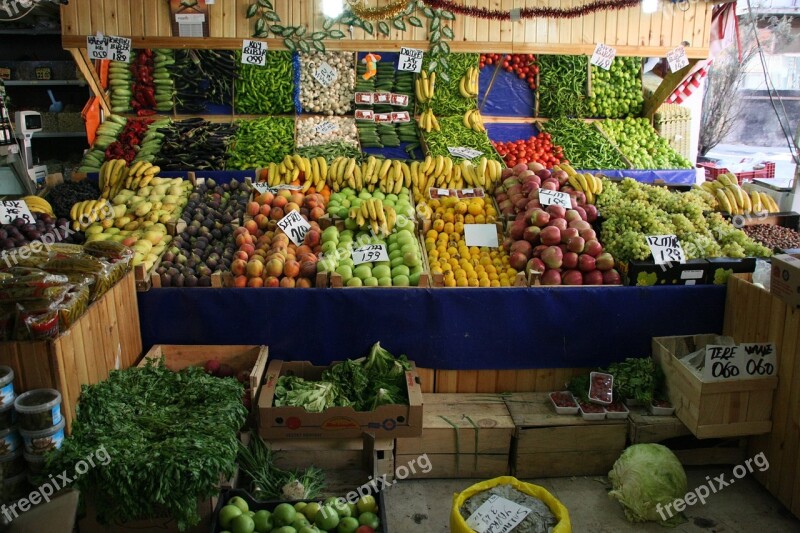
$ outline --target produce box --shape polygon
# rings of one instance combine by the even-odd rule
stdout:
[[[691,259],[682,264],[676,263],[669,265],[657,265],[651,260],[643,261],[637,260],[627,261],[617,261],[617,268],[623,279],[623,284],[629,286],[674,285],[700,285],[710,283],[711,266],[705,259]]]
[[[283,375],[294,375],[305,379],[318,380],[329,366],[316,366],[307,361],[292,361],[272,360],[268,365],[264,385],[258,400],[259,413],[258,418],[259,432],[262,437],[271,439],[290,438],[324,438],[347,439],[356,438],[367,432],[378,438],[414,437],[422,434],[423,400],[419,378],[412,362],[412,370],[405,373],[409,405],[383,405],[372,411],[357,412],[351,407],[338,407],[330,408],[320,413],[311,413],[300,407],[277,407],[273,405],[278,378]]]
[[[414,438],[398,438],[396,442],[396,465],[408,464],[423,454],[427,455],[431,466],[428,472],[419,470],[410,474],[408,478],[489,478],[509,474],[508,461],[514,429],[514,424],[502,396],[498,394],[424,394],[425,408],[422,436]]]
[[[760,168],[753,168],[753,170],[734,173],[740,186],[745,181],[751,181],[754,179],[767,179],[775,177],[775,162],[763,162]],[[718,166],[714,163],[698,162],[697,166],[704,169],[707,181],[714,181],[720,174],[730,173],[727,168]]]
[[[781,254],[772,257],[772,272],[770,290],[773,295],[777,296],[786,303],[797,308],[800,307],[800,255]]]
[[[705,382],[697,376],[679,359],[713,342],[715,335],[696,335],[692,336],[654,337],[652,343],[653,356],[664,372],[669,400],[676,409],[675,414],[697,438],[729,437],[753,435],[768,433],[771,428],[772,397],[778,381],[777,377]]]
[[[129,272],[116,284],[88,307],[85,313],[67,330],[54,339],[35,341],[22,341],[0,342],[0,365],[10,366],[15,372],[14,388],[17,394],[36,388],[55,388],[62,394],[62,412],[66,421],[66,431],[70,433],[80,392],[81,385],[98,383],[106,378],[111,370],[131,367],[135,364],[142,351],[142,344],[137,301],[133,273]]]
[[[744,258],[709,258],[705,260],[709,263],[708,280],[708,284],[725,285],[730,274],[735,274],[750,273],[754,272],[756,265],[756,257],[746,257]]]
[[[147,531],[157,531],[161,533],[206,533],[213,520],[212,515],[215,503],[213,499],[206,499],[198,502],[198,512],[202,518],[199,524],[182,532],[178,527],[176,520],[168,516],[132,521],[123,523],[101,524],[97,521],[95,505],[90,494],[86,499],[86,514],[77,522],[80,533],[141,533]]]
[[[628,427],[627,420],[611,419],[600,421],[586,421],[577,415],[556,415],[547,393],[511,393],[504,398],[515,427],[511,448],[511,467],[513,475],[519,478],[556,477],[579,475],[606,475],[625,447]]]

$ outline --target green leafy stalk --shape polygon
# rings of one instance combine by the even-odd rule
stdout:
[[[293,500],[312,499],[318,497],[325,488],[324,472],[318,468],[312,466],[302,471],[295,470],[289,471],[281,469],[275,466],[274,453],[264,441],[258,435],[254,435],[248,446],[240,444],[238,459],[241,471],[250,478],[251,483],[250,490],[255,497],[262,500]]]

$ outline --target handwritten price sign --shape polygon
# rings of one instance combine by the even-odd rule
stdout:
[[[511,531],[525,519],[531,510],[516,503],[496,495],[493,495],[487,500],[467,519],[466,523],[470,528],[478,533],[507,533]]]
[[[358,265],[364,263],[373,262],[388,261],[390,260],[385,245],[381,244],[376,244],[374,245],[369,245],[358,247],[353,250],[351,255],[354,265]]]
[[[739,345],[740,349],[743,353],[745,360],[744,368],[746,377],[765,377],[775,375],[777,371],[777,359],[775,345],[772,343],[743,343]]]
[[[539,189],[539,201],[542,206],[555,205],[563,207],[568,209],[571,208],[571,199],[568,193],[557,191],[553,191],[546,189]]]
[[[266,62],[267,44],[263,42],[245,39],[243,40],[241,61],[242,64],[265,66]]]
[[[132,40],[128,38],[113,36],[107,36],[108,45],[109,59],[116,62],[120,62],[129,63],[131,54],[132,44]]]
[[[481,151],[474,149],[466,147],[448,147],[448,151],[453,157],[457,157],[467,159],[473,159],[484,154]]]
[[[703,381],[717,381],[733,379],[740,379],[743,373],[742,368],[743,367],[740,346],[735,346],[707,345],[705,349],[705,362],[702,377]]]
[[[285,233],[286,233],[295,245],[299,246],[303,244],[306,234],[311,228],[308,222],[296,211],[292,211],[277,222],[278,227]]]
[[[686,55],[685,49],[683,46],[679,46],[674,49],[668,52],[667,59],[669,66],[671,72],[675,72],[682,69],[689,65],[688,59]]]
[[[4,201],[0,203],[0,223],[5,224],[10,224],[19,218],[23,219],[28,223],[34,223],[34,218],[26,203],[21,200],[15,200],[13,201]]]
[[[421,70],[424,53],[422,49],[417,49],[401,47],[400,54],[398,60],[398,70],[419,73]]]
[[[613,61],[616,55],[616,49],[602,43],[598,43],[590,60],[591,64],[595,65],[606,70],[610,70]]]
[[[330,86],[333,83],[338,79],[338,72],[326,62],[323,62],[317,69],[313,74],[315,79],[321,84],[326,87]]]
[[[656,236],[647,236],[646,238],[656,265],[666,264],[676,262],[681,264],[686,262],[686,257],[680,243],[675,235],[660,235]]]
[[[316,126],[316,132],[321,135],[330,133],[339,129],[339,127],[336,123],[325,121]]]
[[[100,34],[92,35],[87,36],[87,53],[90,59],[94,60],[103,59],[108,59],[109,50],[108,47],[108,38]]]

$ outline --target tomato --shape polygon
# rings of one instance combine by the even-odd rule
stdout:
[[[374,533],[375,531],[373,528],[363,525],[356,530],[356,533]]]
[[[487,58],[486,63],[488,65],[492,65],[494,62],[495,61],[491,58]]]

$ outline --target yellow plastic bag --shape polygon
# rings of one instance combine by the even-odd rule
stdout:
[[[478,493],[488,490],[499,485],[507,484],[524,493],[539,499],[546,504],[558,520],[552,533],[572,533],[571,525],[568,510],[563,504],[545,489],[539,486],[523,482],[512,476],[503,476],[475,484],[460,493],[454,495],[453,505],[451,509],[450,520],[450,533],[475,533],[466,523],[466,520],[462,517],[459,510],[467,499]]]

